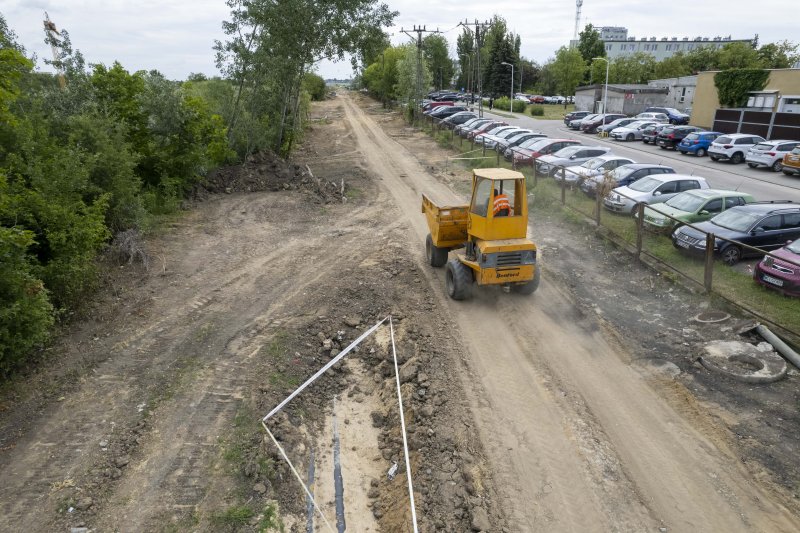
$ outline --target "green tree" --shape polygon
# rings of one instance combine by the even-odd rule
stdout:
[[[678,77],[691,75],[692,71],[690,67],[685,52],[679,51],[674,55],[656,63],[654,73],[655,78],[658,79]]]
[[[485,93],[497,97],[509,94],[512,86],[512,69],[502,63],[506,63],[517,66],[519,59],[516,51],[516,37],[512,34],[507,32],[505,21],[496,15],[492,25],[486,35],[485,49],[488,53],[482,54],[484,83],[483,88]],[[518,86],[515,81],[514,86]]]
[[[303,82],[304,84],[304,88],[309,94],[312,100],[317,101],[321,101],[325,99],[327,90],[325,80],[320,76],[314,73],[307,73],[304,78]]]
[[[556,53],[555,59],[550,63],[549,68],[553,78],[559,94],[566,95],[574,95],[575,89],[584,79],[585,73],[587,69],[586,64],[579,50],[562,46]]]
[[[9,112],[10,105],[18,98],[20,91],[20,82],[23,76],[30,72],[33,65],[24,55],[24,51],[16,43],[14,33],[8,28],[4,18],[0,15],[0,122],[10,122],[14,120],[13,115]]]
[[[776,69],[790,68],[800,60],[800,54],[798,54],[799,45],[785,40],[774,43],[769,43],[764,45],[757,50],[757,56],[763,68]]]
[[[465,29],[462,33],[458,35],[456,43],[456,52],[460,67],[456,83],[457,87],[469,90],[471,85],[475,86],[474,77],[476,68],[475,45],[473,34]]]
[[[652,55],[641,52],[636,53],[619,57],[612,60],[609,70],[609,83],[635,84],[645,84],[650,80],[655,78],[655,71],[657,63]],[[601,60],[594,63],[605,65]]]
[[[434,87],[438,90],[451,85],[454,73],[454,66],[453,62],[449,56],[447,39],[439,34],[432,34],[425,37],[422,42],[423,54],[425,58],[427,65],[433,76]]]
[[[415,46],[409,44],[397,47],[397,51],[401,54],[400,58],[396,61],[397,81],[395,88],[395,92],[397,99],[407,103],[414,102],[416,91],[418,56],[417,51]],[[432,75],[424,59],[421,63],[422,80],[421,85],[423,88],[431,86],[432,80]]]
[[[741,42],[731,42],[724,45],[718,52],[718,67],[722,70],[738,68],[758,68],[761,64],[758,53],[751,45]]]
[[[599,31],[591,24],[587,24],[579,34],[579,38],[577,48],[584,62],[589,63],[595,57],[606,57],[605,43],[601,40]]]

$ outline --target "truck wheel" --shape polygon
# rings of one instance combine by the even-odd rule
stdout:
[[[429,264],[434,267],[441,267],[445,265],[447,261],[449,250],[445,248],[441,248],[437,247],[433,244],[431,235],[429,233],[426,239],[426,259]]]
[[[453,300],[464,300],[470,298],[473,279],[473,275],[471,269],[456,259],[447,262],[446,273],[446,286],[448,294]]]
[[[512,286],[512,290],[517,293],[524,295],[529,295],[535,292],[539,286],[541,273],[540,267],[537,264],[535,267],[534,276],[532,280],[524,284],[514,285]]]

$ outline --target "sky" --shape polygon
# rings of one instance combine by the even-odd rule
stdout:
[[[68,29],[74,48],[81,50],[88,62],[110,64],[117,60],[130,71],[156,69],[173,79],[185,79],[189,73],[219,74],[214,62],[214,39],[225,39],[220,24],[230,14],[224,0],[0,0],[0,11],[27,51],[37,55],[39,70],[51,70],[41,59],[51,57],[51,50],[44,44],[43,15],[45,10],[59,29]],[[757,33],[762,44],[786,39],[800,43],[800,27],[795,16],[778,16],[779,13],[796,13],[796,0],[770,0],[768,8],[760,9],[750,0],[705,1],[673,0],[665,4],[653,1],[629,0],[584,0],[580,26],[591,23],[597,26],[626,26],[633,37],[714,37],[751,38]],[[401,30],[421,26],[442,31],[451,44],[451,55],[455,56],[455,40],[462,29],[457,26],[460,21],[489,20],[495,13],[504,16],[511,30],[520,35],[522,56],[541,63],[551,57],[557,48],[568,43],[573,36],[575,17],[575,0],[517,1],[439,0],[433,3],[416,0],[384,0],[392,9],[399,12],[394,27],[388,29],[393,45],[411,41]],[[353,72],[349,61],[335,63],[326,61],[317,65],[317,71],[325,78],[349,78]]]

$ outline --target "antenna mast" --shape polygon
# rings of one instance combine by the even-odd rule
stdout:
[[[581,15],[581,11],[583,0],[576,0],[576,10],[575,21],[574,34],[573,41],[578,39],[579,28]]]
[[[61,36],[54,23],[50,19],[48,14],[45,10],[45,18],[43,22],[46,38],[46,42],[50,43],[54,61],[54,67],[56,68],[59,85],[63,90],[67,84],[58,54],[58,46],[60,43]]]

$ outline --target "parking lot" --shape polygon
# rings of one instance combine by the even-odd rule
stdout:
[[[791,200],[800,203],[800,178],[788,176],[761,168],[753,169],[744,164],[735,165],[728,162],[714,162],[707,157],[697,157],[659,148],[650,144],[645,144],[640,141],[628,142],[615,141],[592,134],[586,134],[567,128],[562,121],[538,120],[529,116],[514,114],[514,118],[509,118],[506,112],[502,116],[483,111],[486,116],[496,117],[509,123],[542,132],[553,138],[568,138],[580,140],[585,145],[611,146],[614,154],[629,157],[639,163],[663,164],[673,167],[678,173],[705,177],[713,188],[737,190],[751,194],[758,200]]]

